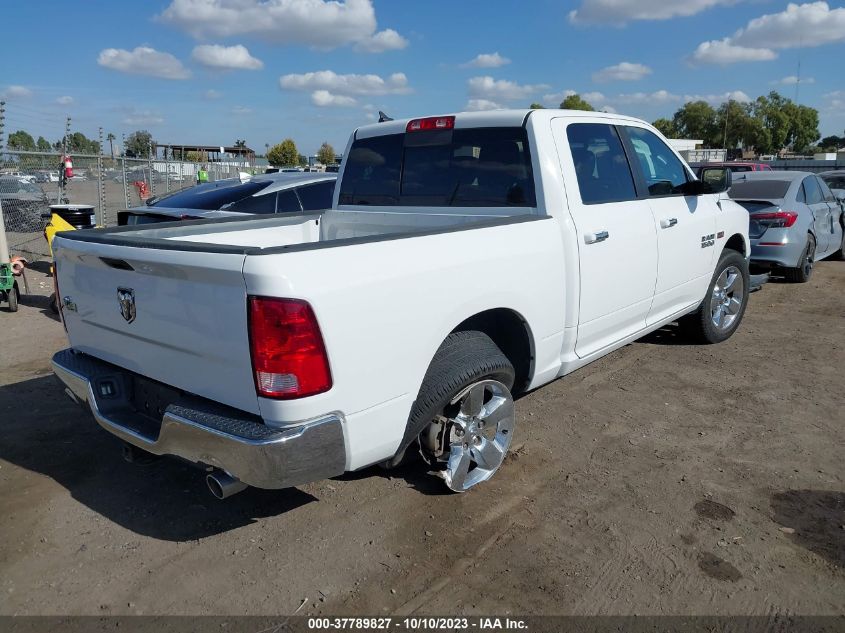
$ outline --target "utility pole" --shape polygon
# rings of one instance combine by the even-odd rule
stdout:
[[[124,197],[126,205],[126,209],[132,206],[131,201],[129,196],[129,192],[127,180],[126,157],[126,137],[124,132],[122,135],[123,151],[123,155],[121,160],[122,170],[122,176],[124,193]]]
[[[105,197],[105,182],[103,170],[104,166],[103,159],[103,127],[98,127],[99,143],[99,150],[97,158],[98,180],[99,199],[98,202],[98,211],[96,219],[96,226],[105,226],[105,212],[106,208]]]
[[[726,104],[725,119],[725,123],[723,141],[723,145],[726,153],[725,156],[726,161],[728,157],[727,154],[727,134],[729,113],[731,101],[730,98]]]
[[[65,175],[64,166],[64,158],[68,155],[69,147],[69,141],[71,125],[71,117],[66,117],[66,123],[65,134],[63,138],[62,149],[62,158],[60,166],[60,172],[59,177],[60,185],[59,198],[58,202],[63,203],[68,200],[69,190],[68,181]]]
[[[0,101],[0,152],[4,151],[3,150],[4,144],[4,137],[5,115],[5,101]]]

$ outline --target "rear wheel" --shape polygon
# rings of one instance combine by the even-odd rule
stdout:
[[[7,293],[8,308],[10,312],[17,312],[19,304],[18,299],[19,299],[18,292],[17,282],[15,282],[13,286]]]
[[[840,249],[833,254],[832,258],[839,260],[845,260],[845,225],[842,228],[842,239],[840,245]]]
[[[422,457],[442,478],[449,490],[463,492],[493,476],[501,465],[510,445],[515,424],[513,396],[510,391],[515,375],[513,366],[491,339],[480,331],[454,332],[441,344],[429,368],[409,419],[406,438],[417,441]]]
[[[728,339],[737,329],[744,315],[748,300],[749,288],[749,274],[747,261],[743,255],[734,250],[725,250],[721,256],[715,270],[706,296],[696,311],[686,317],[682,322],[689,334],[697,341],[709,344],[718,343]]]
[[[785,277],[788,281],[796,283],[804,283],[809,280],[813,270],[815,258],[816,244],[815,238],[810,234],[808,234],[807,243],[799,261],[798,266],[794,268],[788,268],[784,270]]]

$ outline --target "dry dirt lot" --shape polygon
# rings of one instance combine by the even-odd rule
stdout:
[[[685,344],[668,327],[518,401],[517,449],[492,481],[465,495],[446,494],[438,481],[411,467],[389,475],[375,468],[286,491],[249,490],[221,503],[210,496],[197,469],[169,459],[143,467],[123,462],[118,441],[97,427],[88,413],[70,402],[49,370],[50,355],[65,345],[63,328],[46,310],[51,281],[36,270],[30,276],[32,291],[18,314],[0,313],[3,336],[0,355],[0,614],[290,614],[387,614],[845,614],[845,383],[845,262],[821,262],[808,285],[769,284],[754,295],[740,332],[724,345],[702,347]]]

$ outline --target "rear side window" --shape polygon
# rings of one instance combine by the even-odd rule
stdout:
[[[641,128],[627,127],[625,129],[629,136],[644,177],[650,196],[676,195],[682,193],[682,187],[688,182],[688,174],[683,164],[665,143],[649,130]]]
[[[294,189],[286,189],[278,192],[277,197],[276,213],[298,213],[302,211],[299,200]]]
[[[835,198],[830,190],[823,180],[818,177],[816,181],[821,191],[823,199],[828,202],[835,202]]]
[[[238,212],[256,214],[271,214],[276,212],[276,196],[272,193],[248,197],[233,203],[225,207],[226,211]]]
[[[567,136],[575,167],[581,197],[583,204],[595,204],[636,199],[636,193],[632,174],[620,139],[614,126],[604,124],[578,123],[567,126]]]
[[[806,199],[806,203],[809,205],[815,204],[823,202],[823,197],[822,192],[818,184],[815,176],[810,176],[805,178],[803,183]]]
[[[339,197],[339,204],[395,204],[409,206],[487,206],[491,207],[536,206],[533,176],[526,134],[523,128],[469,128],[450,131],[424,131],[355,140],[347,160]]]
[[[332,206],[332,202],[334,187],[334,180],[305,186],[296,189],[302,204],[302,208],[307,211],[328,209]]]

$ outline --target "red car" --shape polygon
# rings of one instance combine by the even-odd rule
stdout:
[[[730,161],[728,162],[716,162],[700,163],[694,166],[697,177],[701,177],[701,169],[714,167],[718,168],[725,167],[734,173],[739,172],[764,171],[773,171],[769,164],[759,162],[741,161]]]

